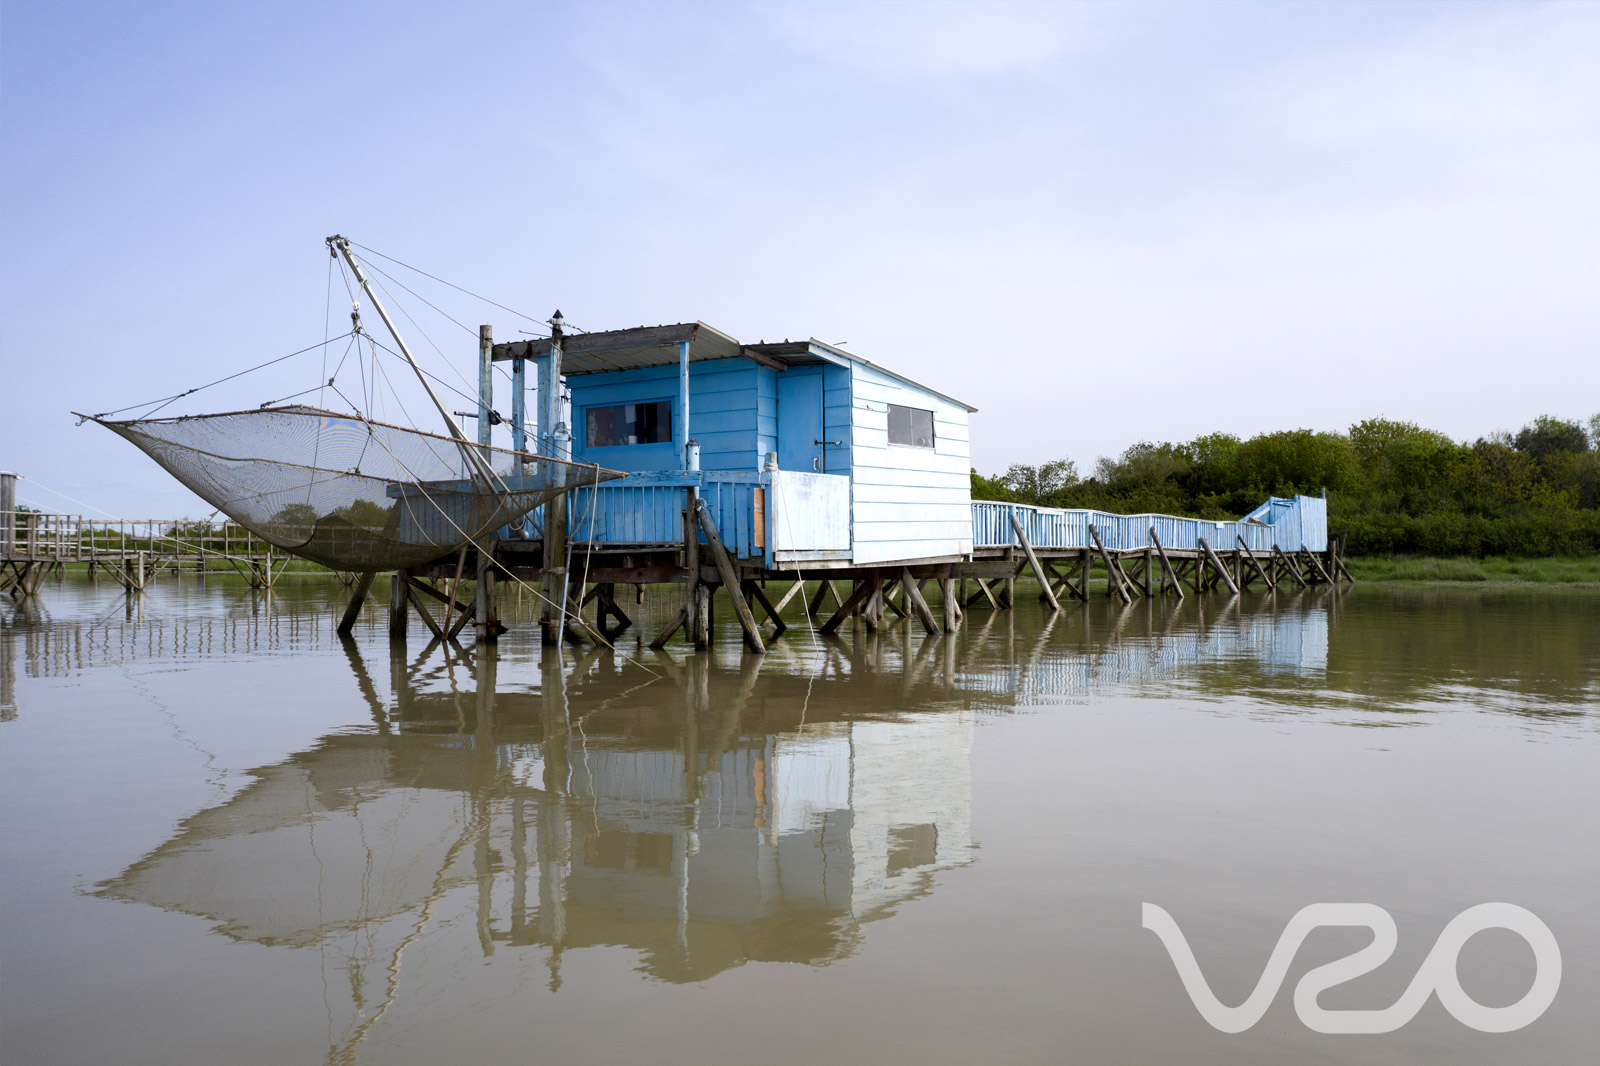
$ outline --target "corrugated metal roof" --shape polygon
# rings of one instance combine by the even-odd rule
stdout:
[[[791,366],[857,362],[974,412],[977,408],[856,354],[816,339],[742,345],[735,339],[702,322],[695,322],[568,335],[562,341],[562,372],[564,377],[679,364],[679,344],[688,341],[690,361],[745,357],[780,370]],[[531,358],[548,354],[551,342],[548,337],[495,344],[493,359]]]
[[[775,355],[781,358],[790,353],[798,354],[802,348],[813,355],[824,354],[836,357],[833,361],[841,360],[863,364],[884,374],[930,393],[971,412],[978,411],[976,407],[857,354],[848,351],[838,346],[812,338],[805,342],[794,342],[786,341],[782,343],[747,345],[746,350]]]

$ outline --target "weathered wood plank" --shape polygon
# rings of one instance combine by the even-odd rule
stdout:
[[[1131,604],[1131,596],[1123,586],[1118,575],[1118,568],[1107,551],[1094,525],[1090,524],[1088,528],[1095,545],[1108,573],[1108,594],[1113,588],[1124,604]]]
[[[349,635],[358,619],[376,574],[369,571],[359,575],[353,588],[344,613],[335,631],[342,636]]]
[[[1028,539],[1024,528],[1014,511],[1010,517],[1013,528],[1024,551],[1028,563],[1042,590],[1044,600],[1053,611],[1060,611],[1060,605],[1050,588],[1050,584],[1043,568]],[[1008,591],[1012,581],[1008,578]]]
[[[867,600],[873,590],[873,584],[868,578],[857,582],[855,587],[841,603],[835,613],[821,626],[821,632],[826,635],[835,632],[839,626],[856,608]]]
[[[759,628],[741,590],[741,584],[736,570],[724,547],[712,517],[702,501],[698,501],[698,514],[700,525],[705,534],[710,549],[743,631],[747,645],[753,653],[764,654],[766,650]]]
[[[1178,575],[1169,559],[1153,525],[1151,525],[1149,532],[1164,572],[1163,593],[1165,592],[1165,582],[1170,580],[1171,586],[1181,601],[1185,596]]]
[[[940,628],[920,590],[918,582],[912,578],[910,571],[902,569],[901,584],[905,592],[907,601],[914,610],[925,631],[932,636],[940,633]]]
[[[1210,562],[1218,579],[1227,586],[1231,593],[1238,594],[1239,590],[1237,585],[1220,559],[1204,537],[1198,537],[1197,541],[1206,557]]]

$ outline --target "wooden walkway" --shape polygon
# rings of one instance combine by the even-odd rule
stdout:
[[[61,573],[66,564],[86,564],[91,578],[97,579],[103,570],[128,591],[142,591],[148,582],[165,571],[230,572],[243,576],[255,587],[271,587],[291,558],[236,523],[159,520],[92,520],[76,515],[27,511],[0,513],[0,592],[18,600],[36,594],[47,576]]]

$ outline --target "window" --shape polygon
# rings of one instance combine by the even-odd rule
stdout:
[[[670,400],[645,403],[586,408],[586,447],[603,447],[672,442],[672,404]]]
[[[934,424],[932,411],[888,404],[888,443],[927,448],[934,448]]]

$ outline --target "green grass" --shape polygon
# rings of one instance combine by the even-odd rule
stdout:
[[[1540,584],[1600,585],[1600,556],[1522,558],[1502,556],[1481,559],[1395,556],[1391,557],[1348,557],[1346,563],[1357,581],[1392,582],[1524,583]]]

